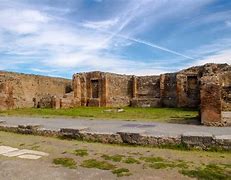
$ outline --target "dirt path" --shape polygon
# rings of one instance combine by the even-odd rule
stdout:
[[[107,179],[176,179],[190,179],[190,177],[186,176],[181,173],[182,170],[195,169],[210,164],[214,164],[220,167],[225,165],[230,168],[225,170],[230,171],[231,158],[231,154],[227,152],[227,153],[196,151],[184,151],[165,149],[112,145],[96,143],[90,143],[73,140],[63,140],[55,138],[42,137],[38,136],[13,134],[13,133],[0,132],[0,145],[10,146],[21,149],[23,148],[33,150],[49,153],[49,155],[36,160],[31,160],[21,159],[14,157],[11,158],[0,155],[0,177],[4,179],[26,180],[31,179],[35,180],[40,179],[46,180],[55,179],[59,180],[66,179],[71,180],[82,179],[86,180]],[[57,165],[53,164],[53,160],[58,158],[70,158],[76,163],[76,167],[72,169],[63,166],[63,164]],[[113,174],[112,172],[121,168],[129,170],[121,174],[115,173]],[[92,162],[98,162],[98,164],[91,165]],[[101,170],[106,167],[109,170]],[[224,171],[224,175],[228,172]],[[91,164],[86,164],[86,162],[91,163]]]

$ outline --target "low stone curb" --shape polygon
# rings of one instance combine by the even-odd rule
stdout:
[[[47,136],[62,137],[82,140],[86,141],[106,143],[115,144],[129,144],[147,146],[171,147],[175,147],[183,145],[184,147],[191,148],[197,148],[205,150],[214,149],[231,150],[231,135],[226,135],[214,136],[213,134],[196,132],[192,133],[185,133],[181,135],[177,136],[161,135],[155,135],[146,133],[144,130],[136,129],[124,129],[116,133],[106,132],[97,132],[91,131],[91,129],[87,127],[76,127],[72,128],[70,127],[62,128],[59,130],[54,130],[43,128],[38,125],[17,125],[19,126],[12,125],[0,124],[0,131],[4,131],[25,134],[30,134],[43,136]]]

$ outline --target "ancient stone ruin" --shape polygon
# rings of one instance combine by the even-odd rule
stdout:
[[[114,73],[98,72],[78,73],[73,75],[72,81],[67,79],[55,78],[41,76],[29,75],[5,72],[0,72],[0,110],[17,108],[32,107],[40,107],[38,108],[49,107],[58,109],[61,108],[69,108],[83,106],[124,107],[122,106],[143,107],[177,107],[196,108],[200,109],[201,123],[206,125],[219,126],[226,126],[231,125],[231,66],[227,64],[207,64],[200,66],[193,67],[174,73],[161,74],[160,76],[137,76],[113,74]]]

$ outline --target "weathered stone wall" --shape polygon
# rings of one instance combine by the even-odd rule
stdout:
[[[88,73],[80,73],[73,75],[74,96],[76,100],[81,102],[80,104],[83,106],[108,106],[112,107],[119,106],[129,106],[130,104],[130,100],[132,97],[132,76],[120,75],[111,73],[97,72],[92,72]]]
[[[96,72],[92,72],[88,73],[78,73],[73,76],[74,96],[76,100],[81,101],[81,106],[106,106],[110,107],[131,106],[129,105],[136,106],[144,106],[142,105],[154,107],[159,106],[160,89],[159,88],[159,76],[138,76],[140,77],[125,75],[121,75],[112,73]]]
[[[199,106],[200,102],[200,85],[201,71],[201,67],[194,67],[178,72],[176,78],[177,78],[176,82],[177,94],[177,107],[190,107],[195,108]]]
[[[96,72],[74,74],[73,77],[74,97],[77,106],[81,105],[82,106],[106,106],[106,94],[107,96],[106,88],[107,84],[106,73],[96,71]]]
[[[222,122],[224,122],[228,125],[231,125],[231,67],[227,68],[229,69],[224,69],[221,73],[219,77],[221,82],[221,107],[222,111],[221,114]]]
[[[176,76],[177,74],[175,73],[171,73],[167,74],[164,74],[160,76],[160,89],[161,105],[165,107],[176,107],[177,105],[177,93],[176,88],[177,82]]]
[[[107,91],[108,89],[107,98],[107,106],[128,106],[130,105],[130,101],[132,97],[132,76],[130,76],[107,73]]]
[[[46,105],[50,107],[48,100],[47,102],[48,97],[55,96],[62,97],[71,87],[71,80],[59,78],[55,78],[43,76],[31,75],[15,73],[1,71],[0,74],[0,110],[11,109],[15,108],[36,107],[40,104],[42,108]],[[40,102],[41,99],[41,103]]]
[[[221,126],[231,124],[231,66],[227,64],[206,64],[203,66],[196,66],[174,73],[169,73],[158,76],[138,76],[122,75],[97,71],[86,73],[78,73],[73,75],[72,81],[64,79],[5,72],[0,72],[0,109],[9,109],[27,107],[43,107],[64,108],[83,106],[98,106],[117,107],[122,106],[145,107],[179,107],[196,108],[200,107],[200,114],[203,124]]]
[[[207,125],[214,124],[212,125],[216,125],[220,124],[221,120],[221,88],[219,82],[219,78],[216,76],[205,76],[201,78],[201,91],[200,95],[201,99],[201,115],[202,123]]]
[[[148,98],[146,97],[153,98],[159,98],[160,96],[160,80],[159,76],[138,76],[137,79],[137,98]]]
[[[224,71],[224,72],[220,74],[221,88],[222,88],[221,91],[222,95],[221,93],[222,105],[222,110],[225,111],[231,111],[231,70],[229,71]]]
[[[203,124],[215,126],[226,126],[231,125],[231,104],[230,106],[231,100],[231,90],[230,92],[231,86],[231,66],[224,64],[216,65],[218,64],[206,64],[204,67],[203,72],[203,76],[201,79],[201,87],[200,91],[201,109],[200,111],[201,115],[201,121]]]
[[[131,106],[136,107],[159,107],[160,105],[160,80],[159,76],[133,76],[133,97],[131,101]]]

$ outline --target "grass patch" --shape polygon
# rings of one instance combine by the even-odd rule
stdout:
[[[167,162],[154,162],[156,163],[152,163],[148,166],[155,169],[163,169],[168,168],[172,168],[175,166],[171,163]]]
[[[117,155],[119,154],[115,155],[111,155],[113,156],[105,155],[105,154],[101,156],[102,158],[106,160],[110,160],[116,162],[121,162],[121,161],[124,156],[122,155]]]
[[[31,108],[17,109],[4,111],[0,111],[0,115],[26,116],[38,116],[47,117],[62,116],[75,117],[79,117],[83,118],[83,117],[95,119],[99,119],[97,118],[104,119],[132,120],[153,121],[162,121],[169,122],[167,121],[172,120],[176,119],[184,121],[188,119],[190,120],[193,118],[197,118],[198,114],[197,110],[186,109],[182,108],[142,108],[128,107],[124,107],[124,112],[117,113],[119,112],[116,111],[106,112],[108,111],[104,111],[110,108],[98,107],[77,107],[79,108],[65,109],[43,109]]]
[[[129,171],[128,169],[124,168],[118,168],[120,169],[116,169],[112,171],[112,173],[117,175],[117,177],[127,176],[132,175]]]
[[[87,168],[95,168],[103,170],[112,170],[116,168],[116,166],[105,161],[99,161],[95,159],[88,159],[90,160],[86,160],[82,162],[81,166]]]
[[[80,157],[88,156],[88,153],[86,149],[78,149],[74,151],[73,154],[75,154],[77,156],[82,156]]]
[[[149,163],[149,167],[157,169],[173,168],[177,168],[186,169],[189,167],[187,163],[184,161],[179,160],[177,161],[170,161],[165,159],[161,157],[141,157],[140,159],[145,161],[145,162]]]
[[[145,161],[146,162],[150,163],[161,162],[166,161],[161,157],[155,157],[151,156],[153,157],[141,157],[140,159]]]
[[[123,162],[129,164],[140,164],[140,160],[139,162],[137,159],[130,157],[126,158]]]
[[[192,148],[188,147],[185,143],[181,143],[179,144],[162,144],[158,146],[159,148],[166,149],[172,149],[185,151],[192,150]]]
[[[189,164],[188,166],[187,162],[183,161],[179,162],[178,160],[179,163],[176,163],[175,161],[174,166],[182,169],[188,169],[189,168]]]
[[[220,166],[214,164],[210,164],[203,167],[200,167],[196,169],[192,170],[184,170],[178,171],[184,175],[194,178],[196,178],[200,180],[226,180],[231,179],[231,170],[228,170]]]
[[[37,150],[41,147],[39,145],[35,145],[30,148],[33,150]]]
[[[62,165],[60,166],[67,167],[72,169],[76,168],[76,161],[75,163],[74,159],[70,158],[55,158],[57,159],[53,159],[53,163],[57,165]]]

